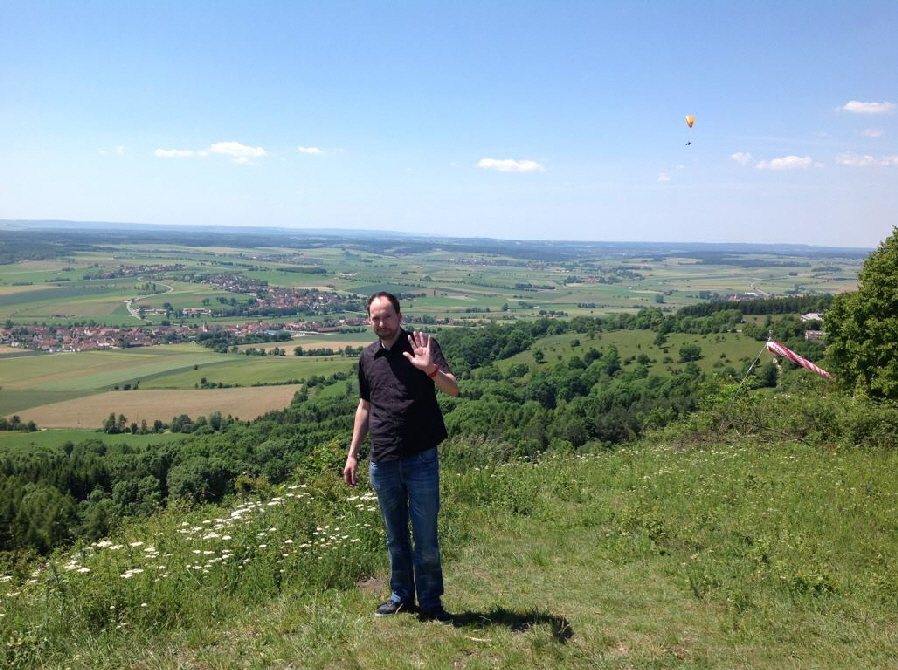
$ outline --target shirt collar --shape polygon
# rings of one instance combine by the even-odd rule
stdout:
[[[378,346],[375,352],[374,356],[388,355],[392,352],[410,351],[410,347],[408,343],[408,332],[401,328],[399,335],[391,348],[387,349],[379,339],[378,342]]]

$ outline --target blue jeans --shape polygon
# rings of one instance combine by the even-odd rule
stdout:
[[[369,468],[370,480],[376,492],[386,529],[387,545],[391,566],[391,600],[412,605],[417,588],[418,605],[421,609],[428,610],[440,607],[443,590],[442,571],[437,532],[437,519],[439,508],[439,466],[437,448],[433,447],[423,452],[396,460],[379,463],[371,462]],[[409,534],[409,520],[411,520],[414,542],[414,551],[411,546]]]

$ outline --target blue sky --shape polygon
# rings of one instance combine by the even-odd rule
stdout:
[[[898,2],[813,2],[641,1],[378,2],[0,1],[0,218],[114,221],[166,224],[357,228],[501,238],[643,241],[790,242],[836,246],[876,246],[898,221]],[[687,113],[697,116],[692,130],[684,123]]]

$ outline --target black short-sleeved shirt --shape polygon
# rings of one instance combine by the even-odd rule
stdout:
[[[391,349],[385,349],[378,340],[364,349],[359,359],[359,377],[360,397],[370,403],[368,426],[371,443],[371,459],[375,462],[390,461],[424,451],[437,445],[447,437],[444,421],[436,399],[436,390],[433,380],[412,365],[402,352],[413,353],[408,340],[409,333],[403,329]],[[432,359],[442,372],[450,372],[439,345],[431,339]]]

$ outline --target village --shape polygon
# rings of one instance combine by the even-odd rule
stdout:
[[[16,348],[52,353],[133,348],[193,341],[197,339],[201,333],[222,332],[236,338],[259,334],[274,335],[281,331],[288,331],[296,333],[332,333],[365,327],[364,317],[345,319],[330,319],[284,323],[262,321],[233,324],[210,325],[205,322],[198,324],[176,324],[165,326],[118,328],[93,325],[79,326],[58,326],[38,325],[0,328],[0,345]]]

